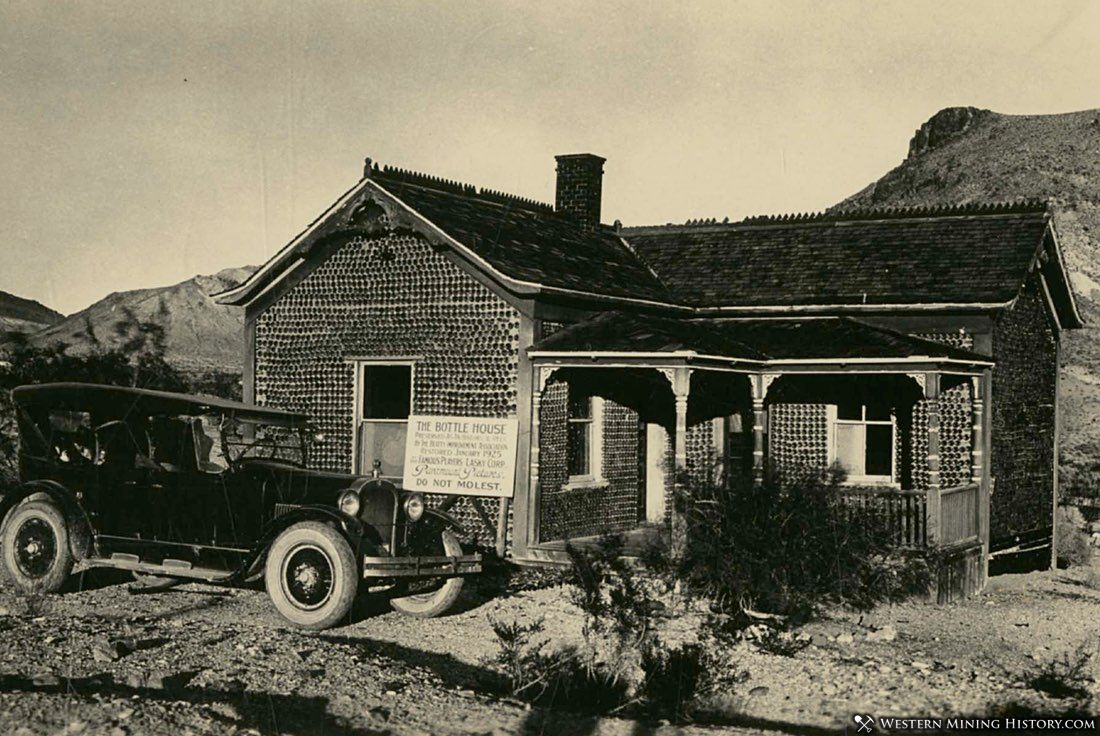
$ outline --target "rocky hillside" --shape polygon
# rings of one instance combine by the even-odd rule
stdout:
[[[16,296],[6,292],[0,291],[0,333],[17,332],[31,333],[57,323],[64,319],[64,315],[48,308],[36,301]]]
[[[197,276],[172,286],[113,293],[88,307],[35,334],[30,341],[40,345],[62,342],[78,353],[91,347],[94,339],[89,335],[89,324],[96,340],[108,348],[122,339],[116,332],[116,325],[131,315],[139,321],[156,323],[164,327],[167,359],[176,366],[188,370],[216,370],[240,372],[243,353],[243,309],[216,304],[210,296],[241,282],[254,271],[255,267],[229,268],[209,276]]]
[[[1053,115],[1006,115],[974,108],[948,108],[937,113],[917,130],[910,143],[908,155],[898,168],[836,206],[930,205],[1038,198],[1051,200],[1055,208],[1057,229],[1087,327],[1067,333],[1063,363],[1062,461],[1071,471],[1085,465],[1100,470],[1100,109]]]

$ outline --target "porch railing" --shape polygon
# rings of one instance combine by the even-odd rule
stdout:
[[[927,492],[922,490],[906,490],[851,487],[841,490],[841,498],[846,507],[851,509],[853,518],[869,514],[883,521],[889,532],[892,544],[904,548],[920,549],[929,546],[929,523],[935,523],[934,541],[937,546],[946,546],[979,539],[979,484],[972,483],[939,490],[939,519],[930,519]]]
[[[938,543],[944,546],[976,540],[979,538],[979,513],[980,506],[979,485],[975,483],[940,490],[940,517]]]
[[[888,528],[893,545],[905,548],[924,548],[927,542],[927,499],[924,491],[851,487],[841,490],[841,498],[846,507],[850,509],[853,517],[872,515],[883,521]]]

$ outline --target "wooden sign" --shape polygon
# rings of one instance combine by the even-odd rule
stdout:
[[[518,420],[472,417],[411,415],[409,419],[404,468],[403,487],[408,491],[510,498],[513,494]]]

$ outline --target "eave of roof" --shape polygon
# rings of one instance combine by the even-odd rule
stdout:
[[[845,317],[830,317],[752,320],[673,318],[622,312],[606,312],[563,329],[539,341],[527,351],[532,359],[580,357],[587,359],[646,358],[678,358],[743,364],[757,368],[805,364],[855,364],[868,365],[904,362],[943,363],[970,366],[990,366],[993,362],[988,356],[916,337],[897,331]]]

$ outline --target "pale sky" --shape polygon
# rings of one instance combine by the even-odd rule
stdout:
[[[555,153],[592,152],[606,157],[603,220],[634,224],[821,209],[858,190],[901,162],[914,129],[943,106],[972,105],[1006,113],[1050,113],[1100,107],[1100,0],[1001,2],[840,1],[820,2],[377,2],[28,2],[5,0],[0,6],[0,217],[5,226],[0,288],[70,314],[112,291],[164,285],[231,266],[262,262],[361,177],[363,157],[552,202]]]

